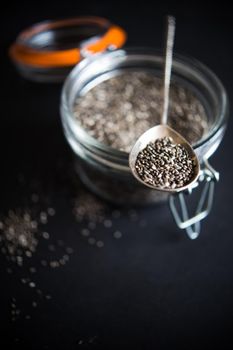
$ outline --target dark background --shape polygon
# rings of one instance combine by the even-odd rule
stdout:
[[[72,197],[72,189],[63,175],[67,172],[66,165],[71,159],[71,152],[64,139],[59,116],[59,105],[61,85],[28,83],[19,76],[7,56],[7,49],[14,40],[20,30],[40,20],[82,15],[97,15],[106,17],[125,28],[128,33],[128,46],[162,46],[164,14],[171,13],[177,17],[176,51],[192,55],[210,67],[224,83],[231,103],[233,96],[233,55],[232,26],[233,16],[220,3],[218,8],[198,6],[187,1],[172,6],[149,2],[131,3],[110,1],[92,2],[49,1],[36,3],[21,1],[14,5],[9,2],[1,13],[1,96],[0,157],[1,161],[0,202],[0,214],[5,214],[9,209],[24,205],[27,197],[31,194],[31,179],[39,179],[41,189],[58,212],[48,228],[54,239],[65,239],[68,245],[74,248],[74,253],[68,265],[53,272],[39,271],[36,278],[38,283],[53,296],[49,303],[41,303],[29,321],[21,319],[13,324],[10,319],[10,298],[15,295],[24,309],[32,298],[30,289],[23,288],[20,279],[24,273],[23,269],[13,268],[14,273],[10,275],[5,272],[8,265],[4,257],[0,255],[0,343],[16,348],[21,347],[33,349],[74,349],[79,348],[118,349],[122,348],[149,349],[177,349],[183,346],[189,349],[206,348],[226,341],[229,348],[233,346],[232,334],[233,318],[233,279],[232,190],[232,122],[230,118],[227,132],[221,145],[210,161],[221,174],[221,179],[217,186],[213,208],[209,217],[204,221],[200,237],[194,241],[189,240],[184,233],[177,229],[166,205],[158,208],[140,209],[139,216],[147,220],[147,226],[142,228],[123,215],[118,227],[124,233],[122,239],[118,241],[109,239],[102,249],[91,247],[78,233],[79,227],[71,213],[69,197]],[[19,186],[20,173],[25,177],[24,185]],[[41,247],[38,254],[46,254],[46,247]],[[65,166],[58,172],[57,165],[60,161]]]

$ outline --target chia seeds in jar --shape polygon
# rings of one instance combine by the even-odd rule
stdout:
[[[136,141],[146,130],[160,123],[163,105],[163,80],[147,72],[126,72],[111,78],[97,85],[82,96],[78,98],[74,106],[74,115],[85,130],[93,137],[102,143],[122,151],[129,152]],[[168,120],[168,124],[185,138],[192,144],[200,140],[208,129],[208,122],[204,107],[192,91],[177,84],[172,84],[170,95],[170,107]]]
[[[141,205],[162,202],[168,198],[167,194],[146,187],[136,181],[131,173],[128,163],[129,152],[134,143],[141,134],[151,127],[160,123],[163,96],[162,91],[162,83],[164,59],[163,54],[150,50],[130,49],[104,53],[95,58],[87,58],[73,70],[67,79],[63,88],[61,108],[62,120],[65,134],[69,143],[76,154],[75,161],[77,172],[84,184],[97,194],[115,203],[128,205],[135,204]],[[196,60],[174,55],[168,123],[192,144],[201,164],[204,158],[208,158],[214,153],[222,139],[226,125],[227,109],[227,101],[225,91],[218,79],[211,71]]]

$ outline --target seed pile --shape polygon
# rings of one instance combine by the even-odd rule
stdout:
[[[14,280],[17,281],[16,275],[19,281],[24,288],[28,288],[32,290],[32,299],[28,298],[26,303],[21,303],[20,299],[14,290],[11,303],[11,318],[12,322],[22,319],[30,320],[34,309],[38,307],[42,302],[50,300],[51,296],[48,292],[41,289],[38,282],[38,275],[45,269],[52,269],[64,266],[69,262],[70,258],[74,251],[71,247],[67,246],[63,240],[58,240],[54,241],[49,233],[47,225],[49,221],[56,213],[55,209],[45,204],[46,198],[35,193],[30,194],[32,195],[23,198],[23,202],[27,203],[27,207],[22,207],[10,209],[7,214],[0,216],[0,251],[5,257],[7,262],[6,269],[7,274],[14,276]],[[48,252],[47,254],[41,254],[38,248],[39,245],[44,245]]]
[[[173,142],[172,138],[168,137],[164,137],[148,144],[138,155],[135,165],[136,170],[140,178],[146,183],[161,189],[174,189],[182,187],[188,183],[192,177],[194,172],[195,163],[190,157],[187,151],[181,144],[177,144]]]
[[[141,134],[150,128],[160,123],[163,105],[163,83],[161,79],[145,72],[133,71],[135,72],[127,72],[111,78],[103,82],[91,89],[85,94],[76,100],[74,107],[74,115],[83,128],[94,138],[103,143],[116,149],[128,152]],[[208,129],[207,117],[203,106],[197,97],[188,89],[176,84],[171,84],[170,100],[168,124],[192,144],[201,139]]]
[[[104,221],[105,215],[106,209],[107,211],[106,203],[102,201],[86,190],[80,188],[76,198],[74,200],[74,205],[73,212],[76,218],[76,220],[80,222],[87,221],[90,228],[95,228],[95,227],[97,223],[101,223]]]
[[[113,237],[114,239],[118,239],[122,238],[123,234],[119,228],[119,218],[125,218],[132,222],[136,222],[141,228],[146,226],[146,220],[141,220],[137,211],[133,209],[127,210],[126,208],[121,210],[107,205],[106,202],[97,197],[93,194],[89,192],[82,186],[77,178],[72,181],[77,181],[76,196],[73,200],[73,213],[77,222],[80,224],[80,235],[86,240],[88,244],[94,247],[101,248],[105,247],[105,242]]]
[[[48,216],[54,216],[55,212],[54,208],[48,208],[47,213],[46,211],[42,211],[35,215],[34,210],[22,208],[18,208],[9,210],[8,215],[2,217],[0,221],[0,235],[1,251],[7,258],[9,260],[18,264],[16,265],[22,266],[25,258],[31,258],[36,251],[38,244],[40,235],[41,236],[46,239],[47,235],[49,239],[49,234],[46,232],[41,233],[41,228],[39,231],[39,225],[43,225],[47,224],[48,220]]]
[[[15,210],[10,210],[7,216],[3,218],[0,222],[0,241],[2,244],[1,252],[7,256],[10,261],[16,262],[19,266],[23,266],[23,260],[24,256],[31,257],[36,250],[38,242],[37,236],[38,228],[38,223],[33,219],[31,214],[29,210],[22,210],[19,209]]]
[[[6,214],[0,214],[0,251],[6,259],[5,271],[10,277],[14,278],[15,283],[20,283],[20,289],[11,289],[10,312],[12,322],[18,322],[23,319],[28,320],[32,319],[35,312],[44,302],[48,302],[52,297],[49,291],[41,287],[40,278],[41,274],[47,273],[52,270],[62,268],[70,262],[72,254],[74,254],[76,250],[67,245],[63,239],[56,239],[56,232],[51,232],[51,221],[57,217],[55,208],[51,207],[51,200],[41,189],[40,181],[33,181],[33,191],[26,195],[23,194],[22,201],[26,205],[16,209],[12,207]],[[59,173],[61,178],[59,184],[62,193],[68,193],[68,200],[71,200],[70,207],[77,222],[76,228],[78,233],[86,243],[94,249],[99,249],[104,247],[113,240],[120,241],[123,235],[119,223],[119,219],[133,222],[140,227],[145,227],[147,223],[145,219],[140,219],[138,212],[133,209],[127,210],[128,209],[121,210],[115,207],[111,207],[84,188],[74,171],[73,164],[66,163],[59,165]],[[23,190],[25,190],[24,186],[31,187],[24,177],[21,175],[19,180]],[[22,290],[30,289],[30,297],[25,301],[22,297]],[[67,172],[68,167],[70,171]]]

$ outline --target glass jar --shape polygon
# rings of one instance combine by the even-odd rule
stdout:
[[[85,59],[74,68],[64,83],[61,102],[61,114],[65,135],[76,156],[76,169],[81,179],[86,186],[98,195],[117,204],[130,205],[135,204],[140,205],[160,203],[168,199],[168,195],[160,191],[151,190],[137,182],[131,173],[128,163],[128,153],[117,150],[99,142],[88,134],[74,117],[73,108],[76,99],[83,96],[86,92],[101,82],[122,72],[133,70],[147,71],[159,77],[163,75],[164,60],[162,52],[146,49],[125,49],[102,53]],[[223,137],[226,126],[228,111],[228,101],[225,89],[215,74],[197,60],[186,56],[174,55],[173,63],[172,80],[193,92],[199,98],[205,109],[208,120],[208,131],[197,143],[193,145],[203,169],[202,177],[207,173],[213,178],[217,177],[216,173],[206,166],[208,158],[215,152]]]

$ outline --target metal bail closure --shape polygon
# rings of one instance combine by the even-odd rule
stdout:
[[[169,198],[169,202],[170,208],[174,218],[177,225],[180,229],[185,229],[187,234],[190,239],[195,239],[199,236],[201,228],[201,220],[207,217],[210,212],[212,207],[214,194],[215,184],[219,179],[219,173],[212,168],[208,162],[208,160],[204,160],[203,168],[201,170],[200,175],[198,179],[192,187],[187,190],[171,196]],[[186,200],[187,196],[190,196],[195,188],[200,188],[200,183],[204,184],[193,216],[189,216],[189,212]]]

